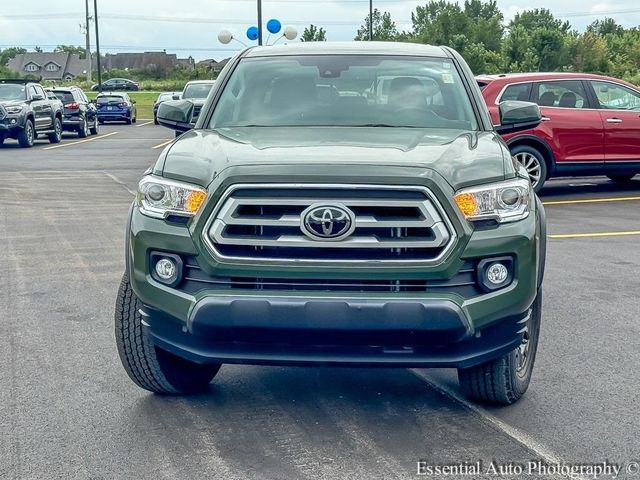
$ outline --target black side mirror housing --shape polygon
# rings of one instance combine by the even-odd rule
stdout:
[[[172,98],[174,100],[180,100],[181,98],[181,96],[179,95],[173,95]]]
[[[194,104],[188,100],[173,100],[164,102],[158,107],[157,118],[159,124],[168,128],[181,132],[187,131],[193,128],[191,121],[193,116]]]
[[[538,105],[532,102],[514,101],[504,101],[499,104],[500,121],[500,125],[496,127],[496,131],[501,134],[512,133],[529,129],[534,128],[540,124],[542,120],[540,110]]]
[[[45,99],[45,97],[43,95],[39,94],[35,94],[32,96],[32,100],[35,101],[40,101]]]

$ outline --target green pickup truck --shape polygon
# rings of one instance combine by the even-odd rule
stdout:
[[[418,367],[457,367],[461,388],[473,400],[500,404],[514,403],[526,392],[534,364],[541,319],[541,290],[546,252],[544,211],[523,169],[514,162],[499,133],[530,128],[540,123],[540,112],[535,104],[512,101],[500,104],[501,126],[494,127],[472,73],[460,55],[450,48],[398,43],[321,43],[247,48],[224,67],[192,129],[193,103],[188,100],[167,101],[159,107],[158,122],[183,133],[163,153],[142,179],[130,214],[126,239],[126,269],[116,301],[115,329],[119,355],[129,376],[138,386],[160,394],[181,394],[205,390],[222,364]]]

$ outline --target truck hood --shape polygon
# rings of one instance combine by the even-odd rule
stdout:
[[[5,106],[3,107],[16,106],[20,106],[25,104],[25,101],[15,100],[0,100],[0,105]]]
[[[155,167],[154,172],[170,178],[206,186],[226,168],[247,165],[307,165],[311,168],[326,165],[406,166],[434,170],[455,189],[470,185],[502,180],[513,173],[513,167],[506,147],[495,132],[476,132],[446,129],[366,127],[243,127],[215,130],[194,130],[187,132],[166,148]]]

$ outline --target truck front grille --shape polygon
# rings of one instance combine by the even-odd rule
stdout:
[[[433,263],[441,259],[455,241],[455,233],[434,196],[426,188],[353,185],[328,186],[324,185],[237,185],[225,193],[216,212],[205,229],[205,238],[214,255],[223,259],[269,262],[291,261],[312,263],[335,262],[398,262]],[[304,233],[301,227],[305,210],[315,204],[343,206],[353,213],[354,229],[348,237],[337,241],[324,241],[311,238]]]

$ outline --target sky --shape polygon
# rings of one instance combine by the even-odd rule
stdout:
[[[192,56],[197,60],[208,58],[220,59],[230,56],[244,47],[239,41],[224,46],[217,41],[217,34],[224,29],[231,30],[237,39],[247,45],[256,44],[247,39],[245,33],[248,27],[256,24],[256,0],[122,0],[98,0],[98,5],[101,51],[114,53],[120,51],[153,51],[164,50],[182,57]],[[23,0],[16,2],[1,0],[0,19],[0,49],[12,46],[22,46],[31,50],[37,45],[50,52],[58,44],[84,45],[85,37],[81,30],[85,14],[85,0]],[[304,28],[311,23],[326,28],[328,41],[352,40],[368,13],[368,0],[317,1],[313,0],[263,0],[263,19],[277,18],[285,25],[294,25],[301,34]],[[569,20],[574,28],[580,31],[593,21],[609,16],[625,27],[640,26],[640,4],[634,0],[497,0],[507,22],[518,12],[528,8],[548,8],[559,18]],[[399,30],[409,30],[411,26],[411,13],[416,6],[425,4],[427,0],[373,0],[375,8],[390,12]],[[95,31],[91,22],[91,49],[95,51]],[[91,12],[93,16],[93,0],[89,0]],[[278,38],[271,36],[269,43]]]

